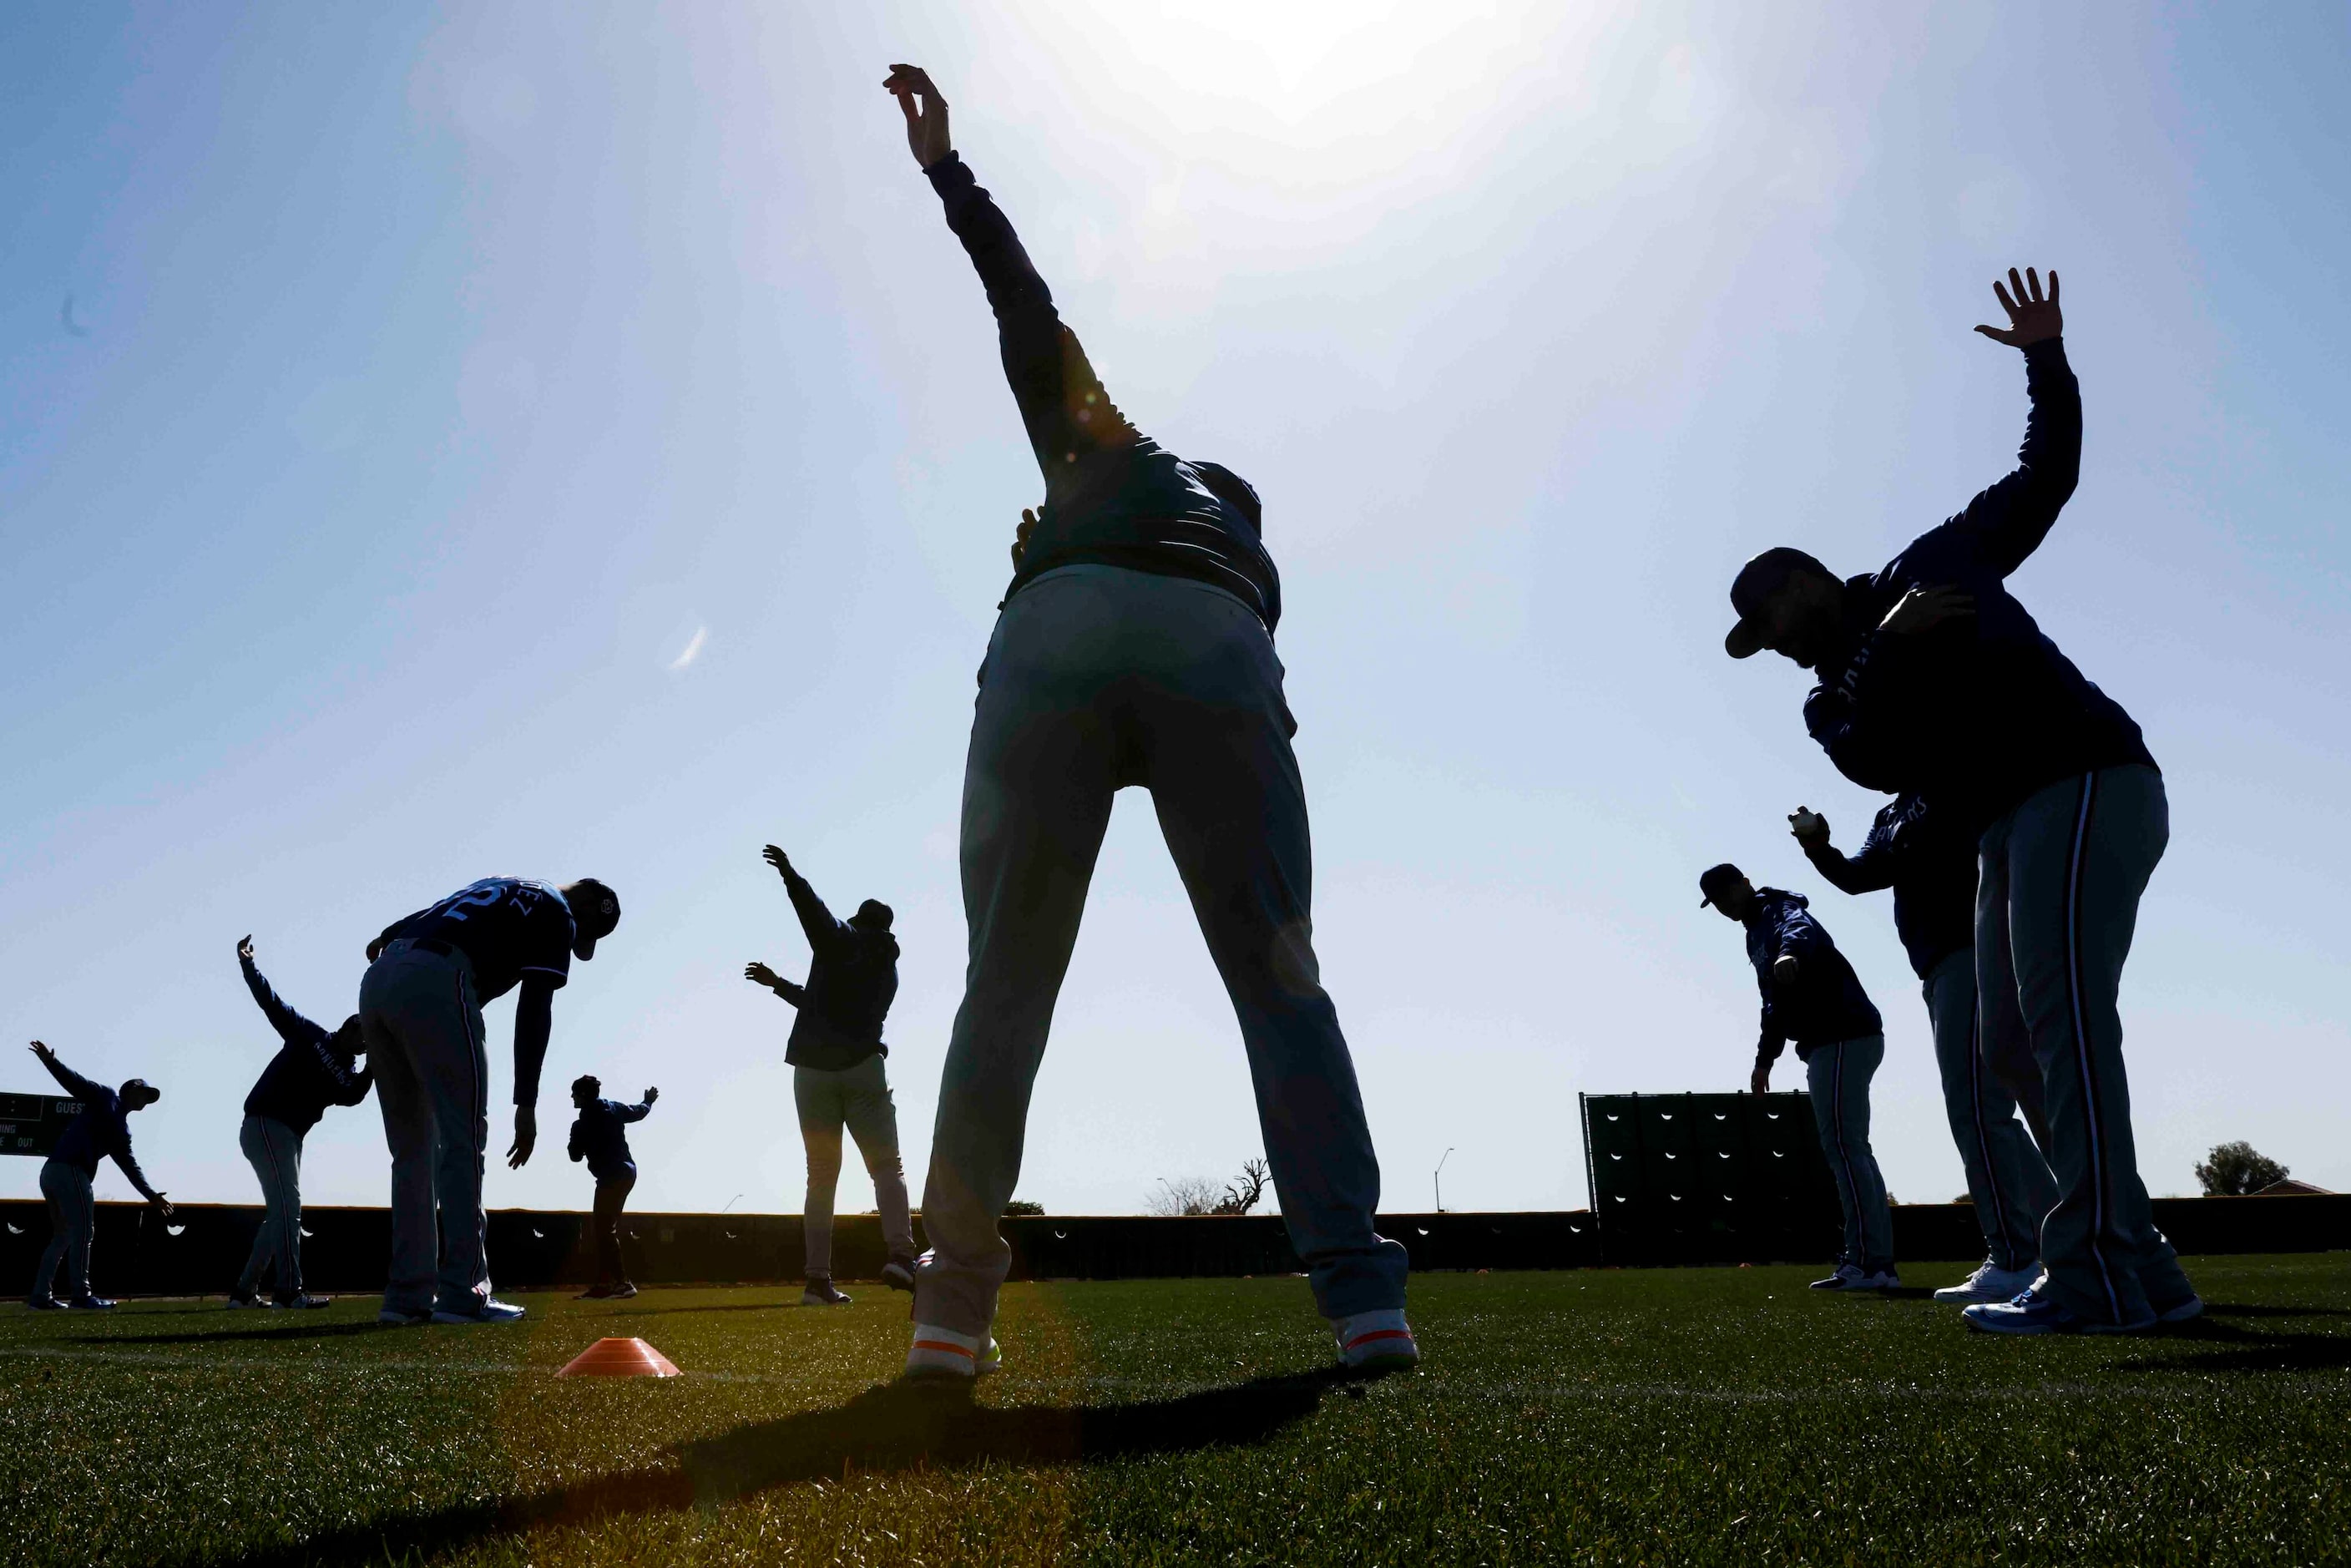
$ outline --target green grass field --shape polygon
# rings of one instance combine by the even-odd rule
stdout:
[[[625,1304],[526,1294],[531,1320],[511,1328],[377,1330],[370,1301],[294,1318],[182,1301],[133,1304],[106,1318],[0,1311],[0,1559],[23,1564],[360,1562],[572,1564],[706,1563],[2310,1563],[2351,1562],[2351,1257],[2191,1260],[2211,1315],[2158,1338],[1996,1341],[1971,1335],[1922,1291],[1962,1271],[1918,1266],[1904,1300],[1821,1298],[1790,1268],[1429,1276],[1414,1281],[1413,1315],[1429,1361],[1420,1373],[1363,1385],[1328,1375],[1329,1344],[1297,1279],[1014,1285],[998,1327],[1008,1367],[971,1402],[871,1391],[903,1354],[905,1301],[868,1286],[848,1310],[800,1310],[785,1289],[656,1290]],[[642,1334],[689,1373],[674,1381],[557,1380],[553,1370],[601,1334]]]

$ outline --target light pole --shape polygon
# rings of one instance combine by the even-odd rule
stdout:
[[[1436,1199],[1436,1210],[1439,1213],[1445,1212],[1442,1203],[1441,1193],[1441,1173],[1443,1166],[1449,1157],[1450,1154],[1456,1150],[1449,1146],[1439,1161],[1432,1176]]]

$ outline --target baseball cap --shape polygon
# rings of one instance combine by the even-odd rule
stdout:
[[[582,960],[592,958],[598,941],[616,928],[621,911],[617,896],[607,885],[593,878],[581,878],[572,884],[565,896],[575,920],[574,956]]]
[[[893,922],[893,913],[890,906],[877,900],[868,899],[863,901],[852,918],[851,924],[872,929],[887,930]]]
[[[1730,589],[1730,601],[1740,618],[1725,638],[1725,650],[1733,659],[1744,659],[1760,651],[1763,645],[1759,618],[1778,589],[1794,573],[1805,570],[1836,581],[1835,574],[1811,554],[1790,547],[1774,547],[1752,558],[1740,570]]]
[[[1722,862],[1709,868],[1700,874],[1699,884],[1702,894],[1701,907],[1714,906],[1717,895],[1727,884],[1736,880],[1744,880],[1744,873],[1733,863]]]
[[[133,1078],[124,1082],[120,1087],[118,1093],[120,1097],[127,1101],[136,1097],[151,1103],[161,1099],[161,1092],[142,1078]]]

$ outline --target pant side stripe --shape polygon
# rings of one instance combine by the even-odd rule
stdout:
[[[1971,1112],[1986,1186],[1991,1197],[1994,1228],[2002,1253],[2011,1257],[2009,1223],[1999,1170],[1993,1160],[1984,1111],[1982,1086],[1983,1074],[1980,1002],[1971,986],[1970,1001],[1969,1079]],[[2001,1261],[2001,1268],[2014,1268],[2013,1262]]]
[[[2082,975],[2079,921],[2082,894],[2082,872],[2095,793],[2096,773],[2085,773],[2068,867],[2065,912],[2066,977],[2076,1064],[2081,1082],[2089,1143],[2092,1207],[2091,1255],[2096,1263],[2114,1319],[2121,1322],[2122,1311],[2110,1264],[2101,1239],[2106,1226],[2106,1162],[2101,1107],[2091,1061]]]
[[[1844,1134],[1843,1108],[1844,1061],[1844,1045],[1826,1047],[1835,1052],[1832,1074],[1832,1119],[1836,1143],[1840,1170],[1847,1193],[1850,1230],[1865,1254],[1866,1248],[1865,1222]],[[1865,1259],[1857,1257],[1849,1260],[1857,1268],[1865,1267]]]

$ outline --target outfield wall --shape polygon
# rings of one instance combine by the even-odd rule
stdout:
[[[1016,1279],[1265,1276],[1301,1270],[1277,1217],[1022,1217],[1005,1220]],[[1416,1270],[1555,1269],[1603,1266],[1614,1256],[1656,1263],[1818,1262],[1822,1258],[1742,1257],[1732,1240],[1687,1238],[1662,1250],[1655,1236],[1639,1239],[1639,1250],[1606,1248],[1590,1214],[1577,1211],[1382,1215],[1381,1232],[1405,1243]],[[169,1228],[141,1204],[99,1204],[93,1278],[102,1294],[225,1294],[240,1270],[262,1218],[258,1206],[183,1205]],[[799,1278],[802,1234],[799,1216],[643,1213],[625,1217],[625,1244],[632,1275],[640,1283],[788,1281]],[[2351,1195],[2155,1200],[2157,1219],[2182,1253],[2273,1253],[2351,1249]],[[581,1211],[491,1210],[488,1219],[492,1278],[508,1289],[586,1283],[593,1270]],[[319,1207],[305,1210],[304,1267],[309,1287],[334,1292],[381,1290],[389,1252],[389,1213],[384,1208]],[[1896,1257],[1906,1261],[1976,1260],[1983,1248],[1969,1205],[1896,1207]],[[21,1299],[49,1234],[41,1203],[0,1201],[0,1293]],[[835,1270],[842,1279],[872,1279],[885,1258],[877,1218],[845,1215],[836,1222]]]

